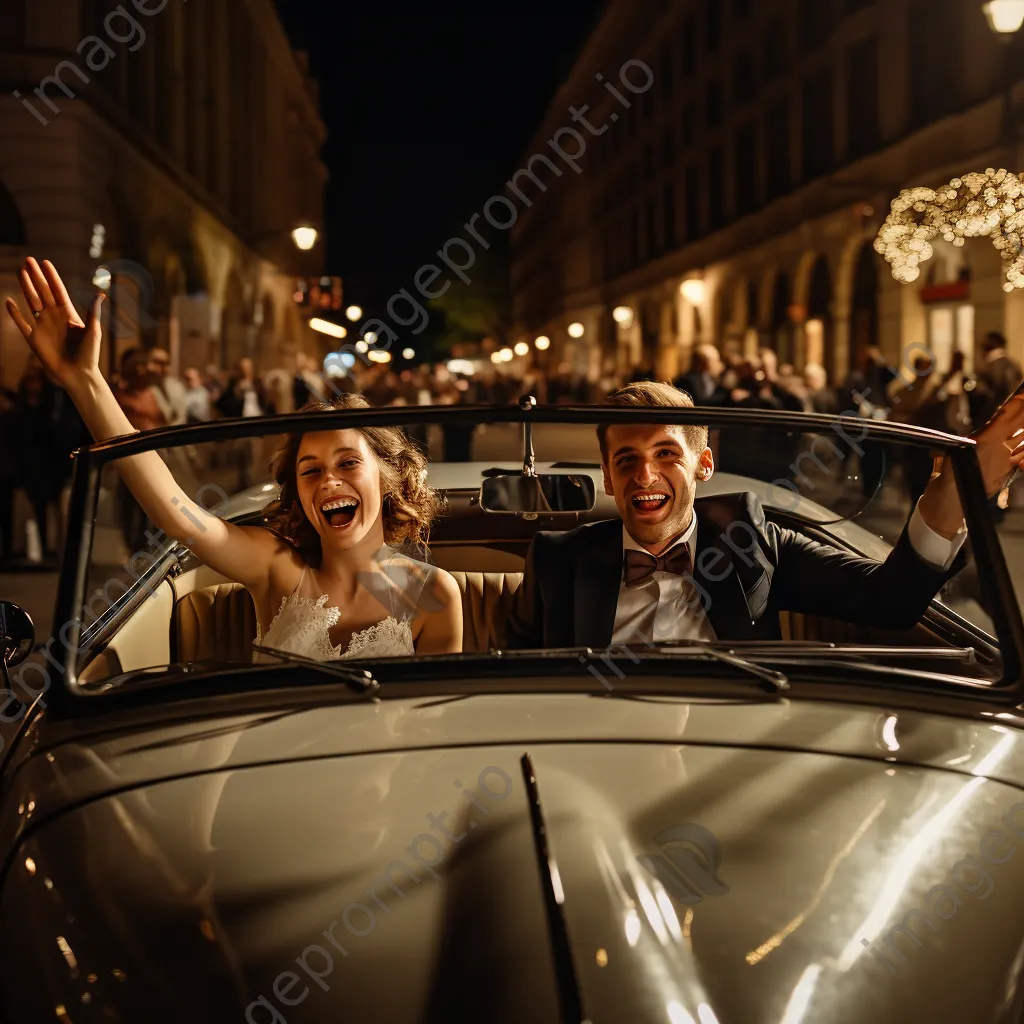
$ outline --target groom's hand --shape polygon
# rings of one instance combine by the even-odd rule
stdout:
[[[988,498],[998,494],[1012,471],[1021,467],[1024,462],[1024,383],[1020,388],[1003,403],[989,422],[973,435],[977,442],[977,451]]]
[[[1019,390],[1009,397],[985,426],[971,435],[976,442],[976,449],[987,497],[992,498],[1001,491],[1010,475],[1015,469],[1024,468],[1024,394]],[[938,534],[950,540],[962,528],[963,510],[951,467],[946,457],[939,473],[931,479],[920,502],[919,509],[926,524]]]

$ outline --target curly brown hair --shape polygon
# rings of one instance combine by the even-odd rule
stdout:
[[[441,510],[442,502],[437,492],[424,483],[428,460],[400,427],[358,427],[379,465],[385,541],[388,545],[403,544],[426,548],[430,526]],[[298,494],[296,465],[303,433],[291,435],[274,460],[273,471],[280,488],[279,496],[263,510],[264,522],[270,530],[295,547],[305,562],[313,568],[319,568],[322,558],[321,538],[303,511]],[[329,400],[308,402],[300,411],[331,411],[372,408],[370,404],[361,394],[343,394]]]

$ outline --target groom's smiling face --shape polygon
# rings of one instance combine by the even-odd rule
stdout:
[[[697,452],[689,446],[682,427],[653,424],[611,425],[607,431],[603,455],[605,493],[613,497],[628,533],[640,544],[655,555],[662,553],[690,525],[697,481],[709,479],[715,467],[710,447]]]

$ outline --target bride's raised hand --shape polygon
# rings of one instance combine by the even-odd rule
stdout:
[[[11,297],[6,300],[7,311],[52,381],[68,389],[93,374],[98,374],[101,337],[100,310],[103,295],[98,295],[84,322],[76,310],[61,279],[51,262],[45,260],[41,265],[29,256],[19,274],[22,292],[32,316],[27,319]]]

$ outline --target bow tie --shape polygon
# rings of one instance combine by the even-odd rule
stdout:
[[[645,551],[632,549],[627,549],[624,553],[623,579],[626,586],[631,588],[644,585],[652,579],[655,572],[665,572],[677,575],[685,575],[692,572],[692,561],[689,543],[678,543],[663,556],[657,557]]]

